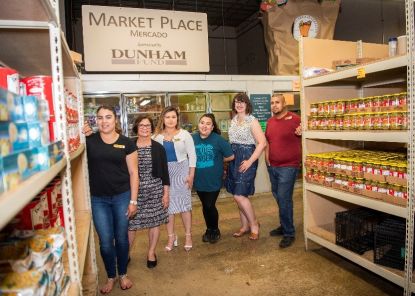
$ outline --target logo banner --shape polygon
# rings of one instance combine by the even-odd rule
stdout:
[[[133,8],[83,5],[82,10],[83,37],[85,61],[85,67],[86,71],[147,72],[209,72],[209,59],[207,15],[202,13]]]

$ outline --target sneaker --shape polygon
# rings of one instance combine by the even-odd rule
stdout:
[[[208,242],[210,241],[211,231],[210,229],[207,229],[203,235],[202,237],[202,241],[204,242]]]
[[[295,237],[282,237],[284,238],[280,241],[279,246],[281,248],[286,248],[290,246],[294,243],[295,239]]]
[[[281,236],[283,235],[283,231],[281,226],[279,226],[279,227],[270,231],[269,234],[271,236]]]
[[[214,230],[211,232],[209,242],[212,244],[216,243],[221,238],[221,234],[219,229],[215,230]]]

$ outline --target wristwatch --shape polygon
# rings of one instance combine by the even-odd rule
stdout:
[[[135,200],[130,200],[130,204],[137,206],[138,202]]]

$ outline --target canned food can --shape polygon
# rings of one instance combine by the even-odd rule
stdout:
[[[7,90],[16,94],[20,94],[19,89],[19,75],[17,71],[13,69],[5,67],[0,67],[0,88],[2,88],[7,89]]]
[[[53,99],[52,76],[31,76],[23,79],[22,78],[22,82],[26,85],[26,91],[27,95],[34,95],[38,97],[47,101],[49,109],[50,115],[50,121],[55,121],[54,116],[55,116]]]

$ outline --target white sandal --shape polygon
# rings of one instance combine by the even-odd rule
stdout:
[[[185,244],[184,247],[185,251],[189,252],[192,248],[192,244],[189,245]],[[186,237],[189,236],[191,237],[193,235],[190,233],[186,233],[185,235]]]
[[[165,250],[169,252],[173,250],[173,248],[178,246],[178,241],[177,234],[176,236],[173,232],[173,234],[168,234],[168,236],[169,238],[174,237],[173,245],[171,246],[167,245],[165,246]]]

